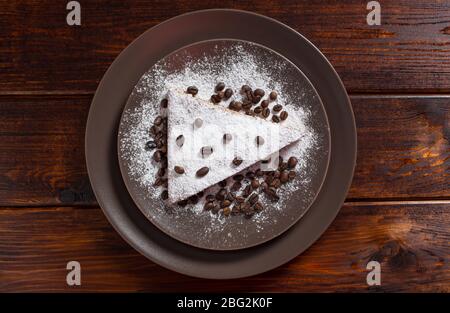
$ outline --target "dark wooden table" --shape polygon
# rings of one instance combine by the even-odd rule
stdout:
[[[449,182],[450,154],[450,1],[382,1],[382,26],[368,26],[366,22],[366,1],[125,1],[120,0],[80,1],[82,8],[82,26],[72,28],[66,24],[66,1],[34,0],[0,1],[0,291],[351,291],[450,291],[450,186]],[[213,7],[229,7],[254,11],[278,19],[302,33],[323,51],[341,76],[350,95],[358,127],[358,161],[353,183],[346,202],[332,225],[312,247],[289,263],[268,273],[245,279],[222,281],[210,281],[187,277],[159,267],[142,256],[122,240],[109,224],[96,203],[87,176],[84,155],[84,130],[90,102],[100,79],[113,60],[135,37],[156,24],[184,12]],[[382,285],[375,288],[366,286],[366,264],[371,260],[380,261],[382,269]],[[66,286],[66,264],[73,259],[82,264],[82,287]]]

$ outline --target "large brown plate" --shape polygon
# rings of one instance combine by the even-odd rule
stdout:
[[[248,42],[233,40],[208,40],[181,48],[162,59],[141,78],[128,99],[120,122],[118,138],[118,153],[120,169],[126,186],[131,196],[138,207],[155,225],[167,234],[185,243],[202,248],[216,250],[232,250],[252,247],[272,239],[281,234],[294,224],[305,214],[317,195],[324,180],[329,159],[329,128],[324,108],[316,91],[309,81],[297,67],[279,54],[265,47]],[[144,168],[142,175],[146,175],[148,167],[158,167],[151,162],[151,154],[144,150],[145,142],[151,138],[141,137],[141,133],[137,131],[143,115],[135,112],[141,112],[143,106],[155,106],[152,117],[146,115],[145,120],[153,121],[158,114],[160,99],[154,85],[165,80],[165,75],[183,72],[190,62],[207,59],[214,63],[207,65],[216,69],[226,61],[234,62],[244,55],[250,55],[260,68],[264,67],[271,80],[277,80],[281,89],[277,92],[294,101],[284,108],[294,114],[293,107],[299,107],[308,112],[307,126],[313,131],[316,138],[314,145],[302,159],[303,166],[296,178],[290,185],[297,184],[297,191],[284,196],[276,205],[269,201],[264,205],[265,209],[249,220],[242,215],[225,218],[220,214],[214,215],[206,211],[201,212],[203,198],[197,206],[199,213],[195,213],[192,207],[183,208],[179,207],[170,208],[159,198],[162,188],[150,193],[148,184],[141,184],[138,174],[134,176],[129,171],[140,165]],[[149,157],[147,162],[133,161],[135,153]],[[125,139],[138,132],[140,141],[130,143]],[[189,86],[189,82],[183,80],[184,87]],[[246,82],[234,82],[238,87]],[[143,129],[144,134],[148,134],[148,129]],[[162,77],[152,78],[155,74]],[[153,88],[146,88],[150,83]]]
[[[274,268],[290,260],[308,248],[325,231],[336,215],[344,200],[352,179],[356,156],[356,135],[354,119],[349,100],[342,83],[331,65],[315,46],[292,29],[272,19],[256,14],[233,10],[205,10],[182,15],[165,22],[147,31],[119,55],[102,79],[92,103],[89,115],[86,133],[86,155],[88,171],[95,194],[99,203],[110,222],[126,241],[148,258],[161,265],[176,271],[193,276],[209,278],[233,278],[254,275]],[[201,249],[187,245],[165,234],[144,217],[131,198],[123,182],[117,160],[117,131],[121,114],[128,97],[144,72],[161,58],[185,46],[201,41],[225,38],[252,41],[276,51],[294,63],[308,78],[316,89],[323,103],[329,121],[331,137],[331,157],[325,180],[316,199],[304,216],[286,232],[272,240],[254,247],[230,252]]]

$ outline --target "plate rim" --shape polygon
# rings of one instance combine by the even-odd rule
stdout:
[[[147,30],[139,36],[124,49],[116,58],[105,73],[98,86],[90,106],[85,135],[85,152],[87,171],[91,182],[95,180],[94,171],[89,150],[89,134],[92,127],[94,106],[100,96],[100,91],[104,86],[108,77],[117,65],[119,59],[124,57],[128,48],[133,46],[147,34],[152,31],[157,30],[163,26],[177,19],[192,15],[201,14],[226,12],[249,15],[260,19],[266,22],[278,24],[282,28],[305,42],[309,47],[315,51],[332,75],[337,89],[341,90],[345,101],[351,123],[351,129],[352,138],[349,138],[349,144],[354,148],[352,153],[351,168],[347,180],[343,182],[343,190],[342,195],[337,203],[337,209],[333,211],[323,229],[317,233],[304,244],[306,246],[300,250],[302,251],[292,252],[262,269],[254,271],[247,271],[244,273],[236,273],[221,275],[215,275],[204,272],[200,273],[187,268],[181,268],[176,266],[171,263],[148,252],[142,247],[143,243],[136,238],[136,233],[131,233],[123,231],[120,225],[129,221],[116,221],[114,215],[119,214],[116,212],[110,212],[106,207],[105,201],[101,196],[102,188],[96,187],[92,183],[92,189],[101,208],[109,222],[122,238],[136,250],[155,263],[174,271],[196,277],[221,279],[228,278],[234,278],[251,276],[268,271],[281,265],[289,261],[309,248],[328,228],[335,218],[343,204],[351,184],[355,169],[357,152],[357,140],[356,125],[353,111],[349,97],[342,81],[329,61],[318,48],[313,45],[309,40],[292,28],[272,18],[255,13],[241,10],[231,9],[209,9],[185,13],[171,18]],[[119,213],[125,210],[122,206]]]

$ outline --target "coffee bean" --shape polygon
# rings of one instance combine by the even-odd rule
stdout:
[[[178,147],[182,147],[184,143],[185,139],[183,135],[179,135],[176,139],[176,143]]]
[[[245,198],[241,196],[236,196],[235,199],[237,203],[241,203],[245,202]]]
[[[247,110],[245,111],[246,115],[252,116],[255,116],[255,112],[251,110]]]
[[[269,95],[270,100],[274,101],[276,100],[278,95],[276,91],[272,91]]]
[[[266,118],[270,115],[270,109],[266,107],[266,109],[265,107],[262,111],[262,115],[265,119]]]
[[[263,209],[263,204],[262,206],[261,202],[256,202],[253,207],[255,208],[253,209],[257,212],[261,212]]]
[[[295,157],[290,157],[288,160],[288,167],[291,169],[295,168],[298,162],[298,159]]]
[[[252,105],[252,102],[244,101],[242,105],[242,109],[247,110],[251,109]]]
[[[232,139],[232,135],[227,133],[223,135],[223,142],[225,143],[229,143]]]
[[[251,194],[252,190],[252,189],[251,185],[247,185],[244,189],[242,193],[242,196],[246,198]]]
[[[253,205],[258,201],[258,197],[259,197],[257,193],[252,193],[248,200],[251,205]]]
[[[285,183],[289,181],[289,179],[288,172],[284,171],[282,173],[281,171],[280,179],[281,183]]]
[[[231,205],[231,201],[225,199],[225,200],[222,201],[220,205],[221,205],[222,208],[227,207],[230,205]]]
[[[280,120],[279,116],[275,115],[272,116],[272,121],[276,123],[279,123],[280,121]]]
[[[188,202],[187,200],[180,200],[182,201],[178,201],[177,204],[182,207],[186,206]]]
[[[165,145],[161,147],[160,150],[163,154],[166,154],[167,152],[167,145],[166,147]]]
[[[234,205],[231,210],[231,214],[234,215],[238,215],[240,212],[240,205]]]
[[[145,150],[150,151],[156,148],[157,146],[155,142],[150,140],[151,141],[147,141],[145,145]]]
[[[242,158],[238,157],[235,157],[232,162],[235,166],[240,166],[238,165],[242,164],[243,161]]]
[[[241,183],[236,181],[236,182],[233,183],[230,189],[232,190],[230,191],[236,191],[240,190],[240,189],[242,185]]]
[[[213,214],[217,214],[219,212],[220,208],[221,207],[217,204],[214,204],[214,205],[211,211],[212,211]]]
[[[249,171],[245,174],[246,178],[253,179],[254,179],[256,175],[255,174],[253,171]]]
[[[165,175],[166,169],[161,167],[157,172],[157,176],[159,177],[163,177]]]
[[[154,161],[159,162],[161,161],[163,154],[160,150],[157,150],[153,155],[153,157]]]
[[[206,157],[210,156],[213,152],[213,148],[210,146],[206,146],[202,147],[200,152],[201,152],[202,157]]]
[[[281,175],[280,171],[276,170],[272,172],[273,179],[274,178],[280,178],[280,173]]]
[[[243,106],[241,102],[237,101],[234,101],[234,100],[230,102],[229,108],[235,111],[239,112],[242,108]]]
[[[209,170],[209,168],[207,167],[203,167],[201,168],[196,172],[196,176],[199,177],[203,177],[208,174]]]
[[[273,177],[273,176],[268,175],[269,176],[266,176],[265,181],[269,186],[272,182],[274,178]]]
[[[165,190],[161,193],[161,199],[163,200],[167,200],[168,198],[168,192],[169,191]]]
[[[205,202],[204,209],[204,210],[209,211],[213,209],[215,205],[214,204],[213,202],[207,202],[206,204]]]
[[[254,113],[256,114],[260,114],[262,111],[263,110],[261,106],[257,106],[259,107],[254,108]]]
[[[250,90],[251,91],[247,91],[245,95],[246,95],[246,97],[249,102],[253,102],[253,98],[254,98],[252,91]]]
[[[210,202],[215,200],[215,196],[211,194],[209,194],[205,197],[206,201]]]
[[[222,188],[227,186],[227,180],[226,179],[221,181],[217,184],[220,186],[221,188],[222,186]]]
[[[269,101],[268,100],[264,100],[261,102],[261,106],[263,109],[268,107],[269,105]]]
[[[229,216],[231,212],[231,211],[230,207],[227,207],[223,208],[223,215],[225,216]]]
[[[217,92],[221,91],[225,88],[225,84],[222,82],[220,82],[216,85],[215,90]]]
[[[198,128],[202,127],[203,123],[203,120],[200,118],[196,118],[194,121],[194,125],[197,129]]]
[[[275,112],[278,112],[282,110],[282,105],[278,104],[276,105],[271,109]]]
[[[226,100],[230,98],[233,94],[233,90],[231,88],[227,88],[224,93],[224,99],[226,99]]]
[[[260,185],[259,181],[258,179],[254,179],[251,181],[251,185],[253,189],[257,189]]]
[[[264,97],[265,94],[264,90],[263,90],[259,88],[257,90],[256,88],[253,92],[253,95],[256,96],[260,97],[260,98]]]
[[[168,99],[162,99],[160,105],[162,108],[167,108],[168,104]]]
[[[241,92],[245,94],[246,92],[251,91],[251,87],[247,85],[243,85],[241,88]]]
[[[225,188],[221,188],[216,194],[215,197],[217,200],[222,200],[220,201],[224,200],[227,193],[227,190]]]
[[[258,169],[255,171],[255,175],[258,177],[261,177],[265,174],[264,173],[261,169]]]
[[[290,180],[293,180],[296,176],[296,172],[294,171],[290,171],[288,175]]]
[[[231,202],[235,200],[235,194],[232,192],[228,192],[225,199],[231,201]]]
[[[279,170],[282,171],[286,170],[288,167],[288,166],[287,162],[281,162],[283,163],[279,163]]]
[[[263,137],[259,136],[257,136],[256,139],[256,144],[259,146],[263,145],[265,141]]]
[[[241,182],[244,178],[245,177],[241,174],[238,174],[233,176],[233,180]]]
[[[268,184],[266,182],[262,182],[260,185],[260,186],[263,190],[267,188],[268,188]]]
[[[252,100],[251,100],[253,104],[258,104],[261,100],[262,98],[259,96],[253,96]]]
[[[193,95],[191,96],[195,96],[198,92],[198,88],[194,86],[191,86],[187,88],[187,93]]]
[[[160,116],[157,116],[154,121],[154,125],[159,126],[162,124],[163,120],[164,119]]]
[[[271,187],[270,188],[266,188],[264,191],[269,197],[272,201],[278,201],[280,198],[276,192],[276,189],[275,189]]]
[[[287,119],[288,117],[288,112],[284,111],[283,110],[280,114],[280,119],[283,121]]]
[[[180,175],[185,173],[185,171],[183,167],[179,166],[175,166],[174,169],[174,170],[177,174],[181,174]]]
[[[220,96],[219,96],[216,94],[215,94],[211,96],[211,102],[215,104],[218,104],[221,100]]]
[[[281,182],[279,178],[276,178],[271,182],[270,187],[276,188],[279,188],[281,186]]]
[[[159,139],[156,141],[156,146],[159,150],[160,149],[164,147],[164,143],[163,140]]]
[[[155,136],[159,133],[160,133],[160,132],[156,126],[154,125],[150,127],[150,135]]]
[[[216,94],[218,95],[220,99],[224,99],[225,95],[224,91],[221,91]]]

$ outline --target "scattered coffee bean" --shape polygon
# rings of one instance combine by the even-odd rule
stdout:
[[[246,178],[250,179],[254,179],[256,175],[255,172],[251,171],[248,171],[245,175]]]
[[[204,210],[209,211],[213,209],[215,205],[214,204],[213,202],[206,202],[204,206]]]
[[[202,157],[206,157],[210,156],[213,152],[213,148],[210,146],[206,146],[202,147],[200,152],[201,152]]]
[[[288,112],[284,111],[283,110],[280,114],[280,119],[283,121],[287,119],[288,117]]]
[[[167,200],[168,198],[168,192],[169,191],[165,190],[161,193],[161,199],[163,200]]]
[[[216,94],[215,94],[211,96],[211,102],[215,104],[218,104],[221,100],[220,96]]]
[[[265,119],[266,118],[270,115],[270,109],[266,107],[266,109],[265,107],[262,111],[262,115]]]
[[[194,125],[197,129],[198,128],[202,127],[203,123],[203,120],[200,118],[196,118],[194,121]]]
[[[247,185],[244,189],[242,193],[242,195],[245,199],[246,198],[251,194],[252,190],[252,189],[251,185]]]
[[[256,88],[253,92],[253,95],[256,96],[260,97],[260,98],[264,97],[265,94],[264,90],[263,90],[259,88],[257,90]]]
[[[240,111],[242,108],[242,103],[238,101],[233,101],[235,100],[231,101],[228,107],[230,109],[236,111]]]
[[[162,108],[167,108],[168,104],[168,99],[162,99],[160,105]]]
[[[231,88],[227,88],[224,93],[224,99],[226,100],[230,98],[233,94],[233,90]]]
[[[242,185],[240,182],[237,181],[233,183],[230,189],[235,192],[239,190],[240,190],[240,189]]]
[[[261,102],[261,106],[264,110],[264,108],[268,108],[269,104],[269,101],[268,100],[264,100]]]
[[[220,99],[224,99],[225,95],[224,91],[221,91],[216,94],[218,95]]]
[[[263,209],[263,204],[262,206],[261,202],[256,202],[254,205],[254,210],[257,212],[261,212]]]
[[[278,104],[274,106],[273,109],[274,112],[280,112],[282,109],[282,105]]]
[[[213,214],[217,214],[219,212],[220,208],[221,207],[217,204],[214,204],[214,205],[211,211],[212,211]]]
[[[247,110],[251,109],[252,105],[252,102],[244,101],[242,105],[242,109]]]
[[[274,178],[280,178],[280,173],[281,175],[280,171],[276,170],[272,172],[273,179]]]
[[[231,202],[235,200],[235,194],[232,192],[228,192],[225,199],[231,201]]]
[[[227,207],[223,208],[223,215],[225,216],[229,216],[231,212],[231,211],[230,207]]]
[[[288,175],[290,180],[293,180],[296,176],[296,172],[294,171],[290,171]]]
[[[290,157],[288,160],[288,167],[291,169],[295,168],[298,162],[298,159],[295,157]]]
[[[276,123],[279,123],[280,121],[280,120],[279,116],[275,115],[272,115],[272,121]]]
[[[263,145],[265,141],[263,137],[259,136],[257,136],[256,139],[256,144],[259,146]]]
[[[164,143],[163,140],[159,139],[156,141],[156,146],[159,150],[160,149],[164,147]]]
[[[284,171],[282,173],[281,171],[280,179],[281,183],[285,183],[289,181],[289,179],[288,172]]]
[[[235,166],[239,166],[241,163],[242,165],[243,159],[239,157],[235,157],[232,162]]]
[[[160,134],[160,132],[156,126],[154,125],[153,126],[152,125],[150,129],[150,133],[152,136],[156,136],[159,132]]]
[[[196,172],[196,176],[199,177],[203,177],[208,174],[209,170],[209,168],[207,167],[203,167],[201,168]]]
[[[260,185],[259,181],[258,179],[254,179],[251,181],[251,185],[253,189],[257,189]]]
[[[147,141],[145,145],[145,150],[150,151],[156,148],[157,146],[155,142],[150,140],[151,141]]]
[[[277,193],[275,189],[271,187],[269,188],[264,189],[264,191],[269,197],[272,201],[278,201],[280,198]]]
[[[232,139],[232,135],[227,133],[223,135],[223,142],[225,143],[229,143]]]
[[[268,189],[268,186],[267,181],[266,183],[265,181],[261,183],[260,186],[264,191],[267,187]]]
[[[220,205],[221,205],[222,208],[227,207],[230,205],[231,205],[231,201],[226,199],[222,201]]]
[[[247,85],[243,85],[241,88],[241,92],[245,94],[246,92],[251,91],[251,87]]]
[[[281,182],[279,178],[275,178],[275,180],[274,178],[270,185],[270,187],[277,188],[279,188],[281,186]]]
[[[175,166],[174,169],[174,170],[177,174],[181,174],[180,175],[185,173],[185,171],[183,167],[179,166]]]
[[[222,188],[216,193],[215,197],[217,200],[221,200],[221,201],[225,199],[227,192],[228,191],[224,188]]]
[[[255,112],[252,110],[247,110],[245,111],[246,115],[252,116],[255,116]]]
[[[160,116],[157,116],[154,121],[154,125],[159,126],[162,124],[163,120],[164,119]]]
[[[272,91],[269,95],[270,100],[274,101],[276,100],[278,95],[276,91]]]
[[[257,202],[259,197],[257,193],[252,193],[249,198],[249,200],[248,200],[251,205],[253,205]]]
[[[240,205],[234,205],[231,210],[231,214],[234,215],[238,215],[240,212]]]
[[[161,161],[163,154],[160,150],[158,150],[153,154],[153,158],[155,162],[161,162]]]
[[[217,184],[220,185],[218,186],[222,187],[222,188],[227,186],[227,180],[225,180],[227,179],[223,180]]]
[[[244,178],[245,177],[241,174],[237,174],[233,176],[233,180],[241,182]]]
[[[176,143],[178,147],[182,147],[184,143],[185,139],[183,135],[179,135],[176,139]]]
[[[217,83],[217,84],[215,88],[216,93],[217,92],[222,91],[225,87],[225,83],[221,82]]]
[[[279,163],[279,170],[282,171],[286,170],[288,167],[288,166],[287,162],[281,162],[283,163]]]
[[[265,174],[264,173],[261,169],[258,169],[255,171],[255,175],[258,177],[261,177]]]
[[[208,194],[205,199],[206,199],[206,201],[210,202],[215,200],[215,196],[211,194]]]
[[[194,86],[191,86],[187,88],[187,93],[192,95],[193,96],[197,95],[198,91],[198,88]]]
[[[236,196],[235,199],[237,203],[241,203],[245,202],[245,198],[241,196]]]
[[[260,106],[259,106],[255,108],[254,109],[254,113],[256,114],[260,114],[263,110],[264,109]]]
[[[253,104],[258,104],[261,100],[262,98],[259,96],[253,96],[252,101]]]

